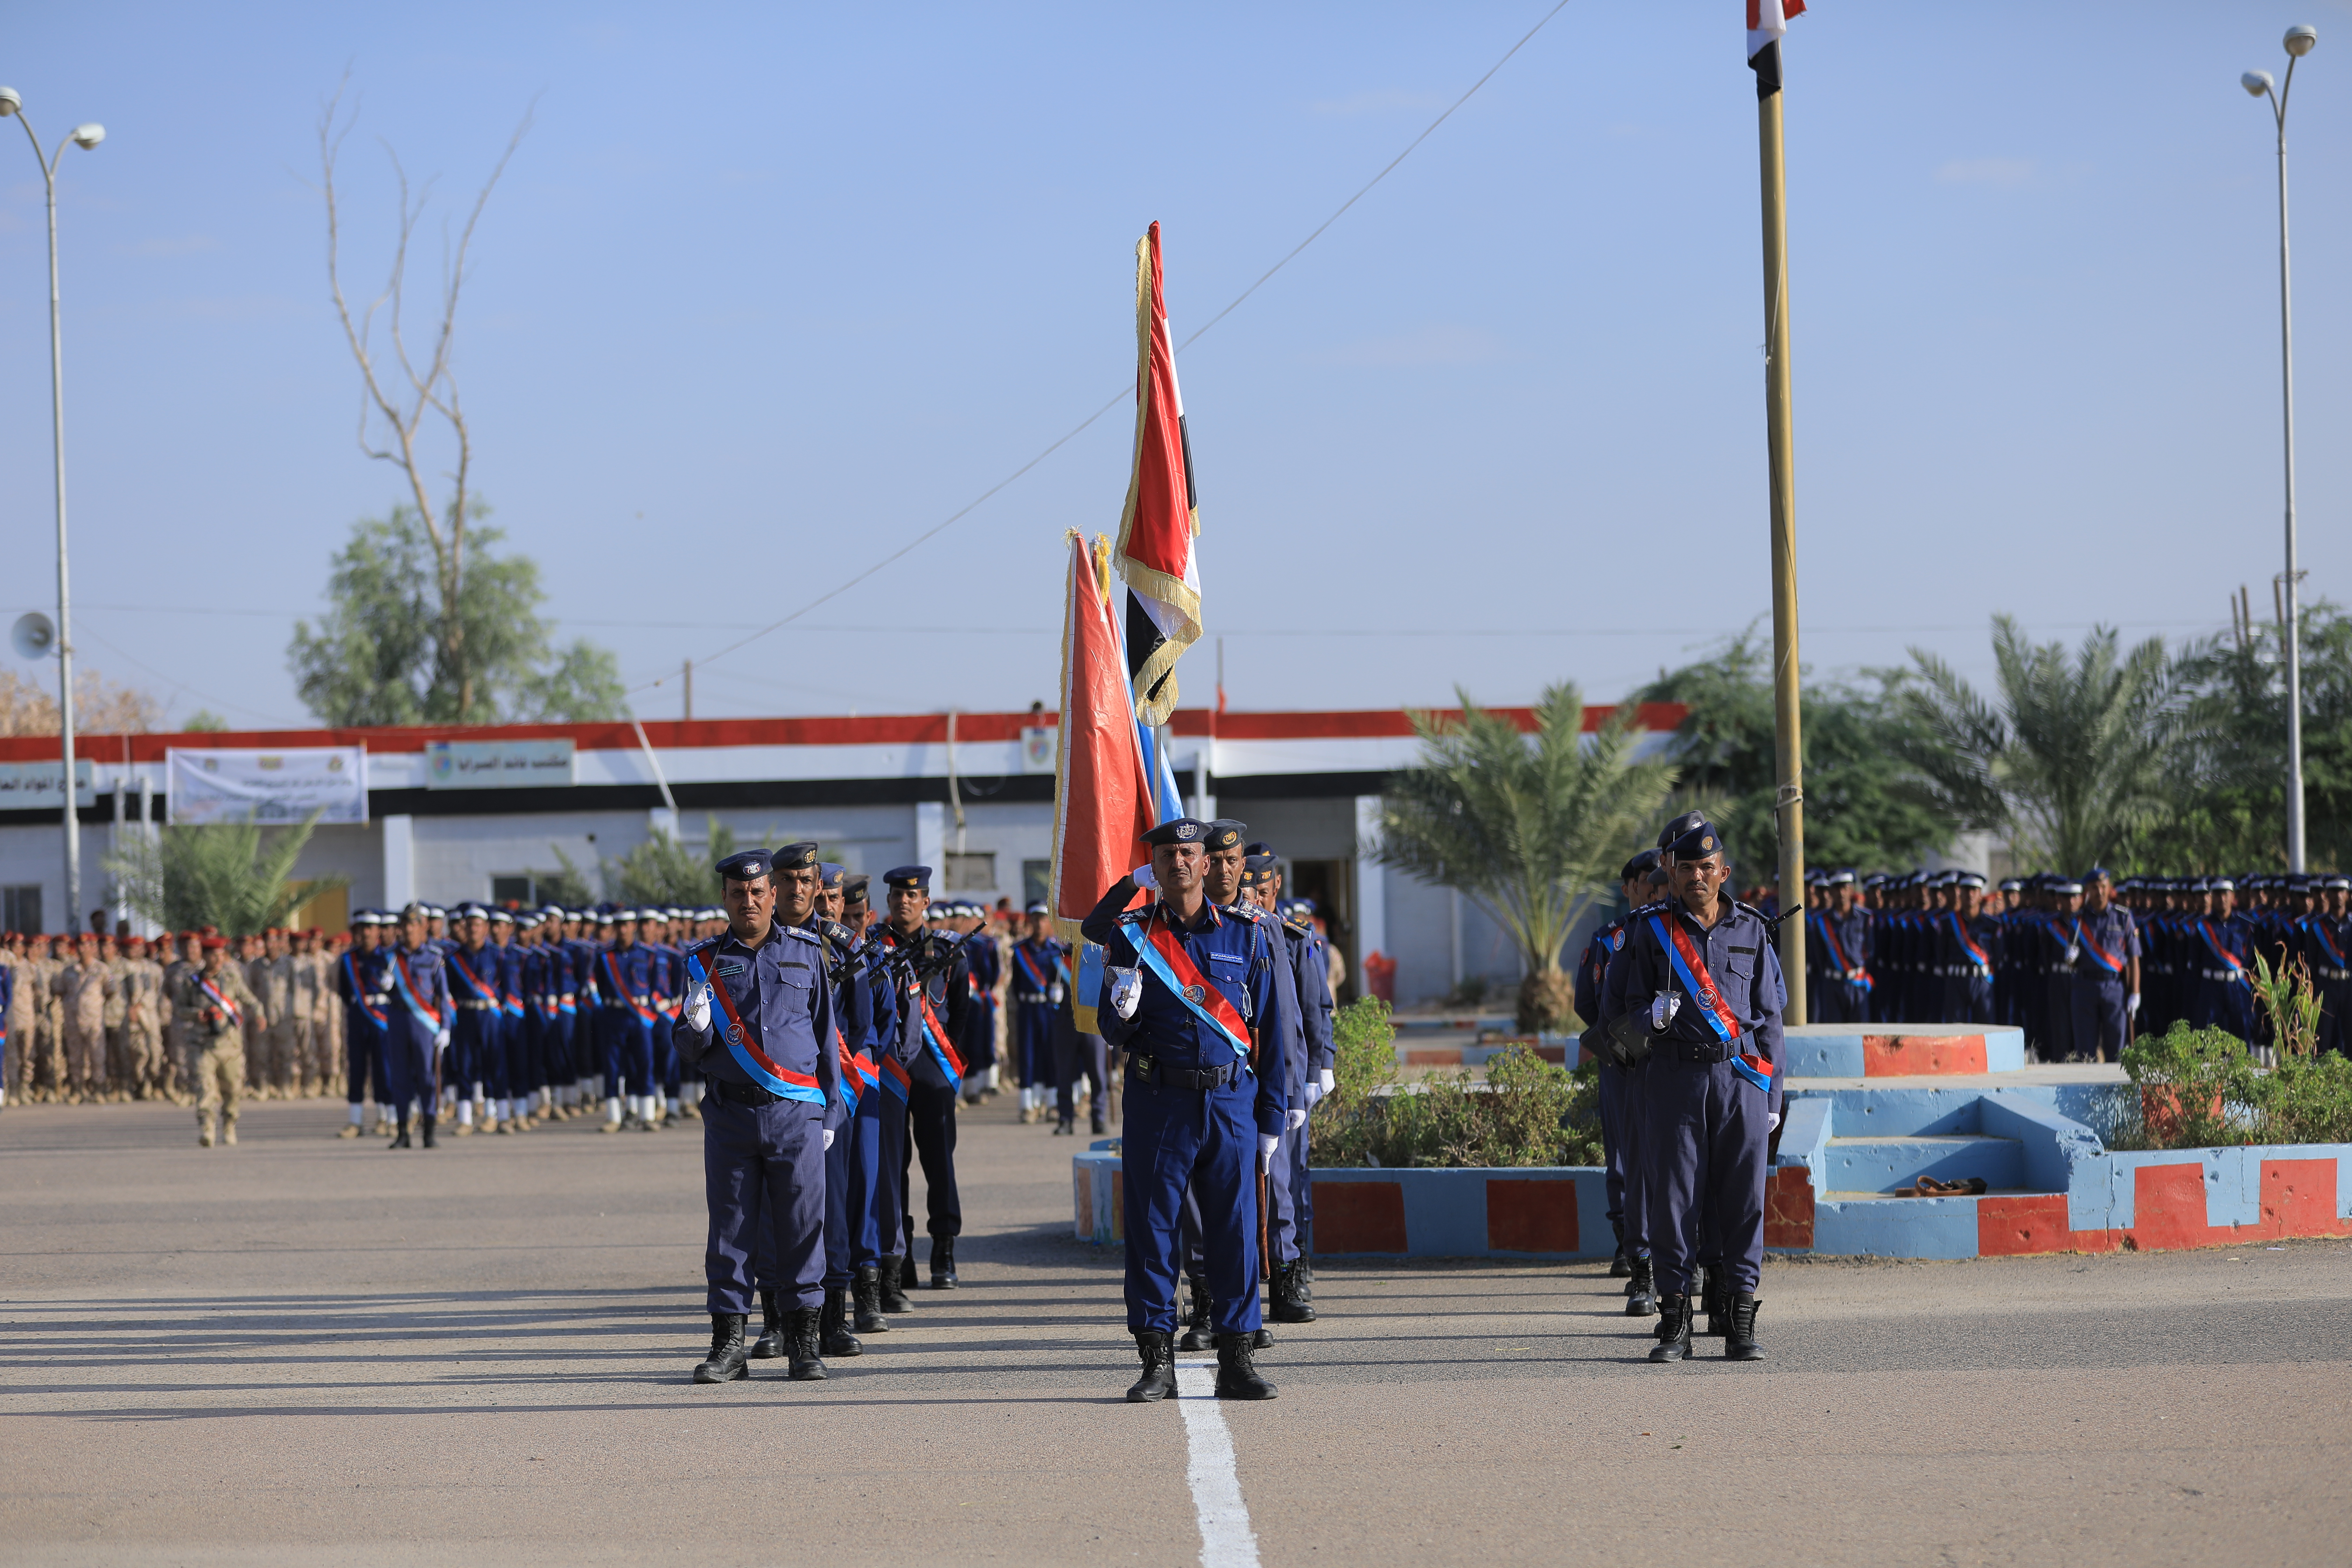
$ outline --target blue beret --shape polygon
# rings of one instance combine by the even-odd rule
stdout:
[[[2111,880],[2111,874],[2105,867],[2095,866],[2084,875],[2082,880],[2086,883],[2096,880]]]
[[[775,870],[793,871],[814,868],[818,864],[819,845],[813,841],[802,841],[778,847],[771,852],[771,860]]]
[[[1702,813],[1693,812],[1675,818],[1661,834],[1659,849],[1680,858],[1696,858],[1722,851],[1720,834]]]
[[[925,865],[908,865],[893,868],[884,873],[883,879],[892,889],[929,891],[933,868]]]
[[[863,900],[866,899],[870,883],[870,877],[866,873],[845,874],[841,886],[845,900]]]
[[[1254,841],[1245,847],[1244,854],[1249,857],[1258,857],[1262,856],[1271,858],[1276,858],[1276,853],[1270,844],[1264,841]]]
[[[1654,848],[1638,852],[1625,863],[1619,879],[1620,882],[1633,880],[1645,877],[1658,867],[1659,855]]]
[[[819,864],[820,885],[828,890],[840,889],[845,868],[839,864],[825,862]]]
[[[1211,830],[1209,826],[1188,816],[1180,816],[1161,823],[1143,835],[1143,843],[1155,847],[1190,844],[1202,845]]]
[[[717,874],[723,879],[747,882],[769,875],[772,868],[772,856],[764,847],[754,847],[737,852],[718,862],[714,868]]]
[[[1246,824],[1234,819],[1218,818],[1206,825],[1205,836],[1202,840],[1203,848],[1213,851],[1226,850],[1240,846],[1246,829]]]

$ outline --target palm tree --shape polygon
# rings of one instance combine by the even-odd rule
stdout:
[[[152,840],[134,835],[106,863],[132,910],[173,931],[210,926],[231,937],[255,933],[282,923],[297,909],[320,892],[349,882],[341,873],[296,883],[288,879],[320,816],[315,810],[299,826],[273,831],[266,841],[263,828],[253,821],[168,826]]]
[[[1992,643],[2000,690],[1997,703],[1981,697],[1938,657],[1916,647],[1910,650],[1920,679],[1904,696],[1920,731],[1903,742],[1906,759],[1924,775],[1922,787],[1934,805],[1967,827],[2006,830],[2021,860],[2077,874],[2126,850],[2166,811],[2169,742],[2188,693],[2188,663],[2169,658],[2159,637],[2121,652],[2113,628],[2095,627],[2072,657],[2063,644],[2032,645],[2011,616],[1993,619]]]
[[[1454,889],[1486,910],[1518,946],[1527,971],[1517,999],[1517,1025],[1528,1033],[1556,1028],[1571,1014],[1572,984],[1561,952],[1581,913],[1602,891],[1619,864],[1646,837],[1648,826],[1676,778],[1674,767],[1663,760],[1637,760],[1633,705],[1622,705],[1589,738],[1583,734],[1584,705],[1573,683],[1547,689],[1535,710],[1536,732],[1526,735],[1511,719],[1482,710],[1463,693],[1461,718],[1418,711],[1410,716],[1423,746],[1421,764],[1394,779],[1384,799],[1380,860],[1434,884]]]

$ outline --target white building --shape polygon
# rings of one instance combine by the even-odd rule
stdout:
[[[305,923],[340,926],[352,906],[395,907],[411,898],[533,902],[567,859],[590,878],[662,828],[698,847],[716,820],[747,845],[817,840],[827,858],[869,874],[911,861],[939,868],[935,889],[987,901],[1042,898],[1051,854],[1052,715],[968,713],[597,724],[85,736],[78,740],[84,902],[93,910],[107,899],[106,864],[121,837],[168,819],[168,753],[363,747],[366,821],[320,826],[295,868],[298,879],[341,872],[350,883],[306,910]],[[1177,713],[1171,749],[1192,812],[1238,817],[1285,858],[1287,893],[1316,900],[1348,962],[1352,995],[1369,952],[1392,959],[1400,1005],[1440,997],[1472,976],[1514,984],[1520,967],[1507,939],[1474,904],[1381,866],[1372,852],[1383,785],[1419,753],[1407,715],[1402,710]],[[65,927],[56,738],[0,737],[0,924],[22,930]],[[1657,705],[1640,715],[1655,744],[1681,721],[1680,708]]]

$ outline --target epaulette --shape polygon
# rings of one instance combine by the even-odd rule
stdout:
[[[822,945],[822,940],[818,934],[803,927],[793,926],[773,928],[783,934],[793,937],[814,945]]]
[[[689,945],[685,951],[686,954],[690,955],[714,949],[723,940],[723,936],[713,936],[701,939]]]

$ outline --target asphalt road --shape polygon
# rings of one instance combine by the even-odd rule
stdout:
[[[1123,1328],[1117,1258],[1069,1238],[1071,1142],[1016,1125],[1003,1100],[965,1119],[963,1290],[930,1294],[823,1384],[792,1384],[769,1363],[747,1384],[696,1388],[686,1375],[703,1350],[699,1130],[604,1137],[577,1125],[404,1154],[331,1137],[341,1108],[316,1102],[251,1107],[237,1150],[197,1150],[189,1112],[169,1107],[8,1108],[0,1139],[0,1563],[772,1563],[845,1560],[1197,1563],[1202,1551],[1181,1410],[1122,1402],[1136,1363]],[[1281,1398],[1223,1407],[1248,1524],[1265,1563],[1718,1560],[1742,1563],[2345,1563],[2352,1551],[2352,1243],[2225,1252],[1918,1264],[1772,1263],[1766,1273],[1762,1364],[1649,1365],[1647,1335],[1600,1268],[1340,1267],[1319,1271],[1320,1324],[1287,1330],[1261,1359]]]

